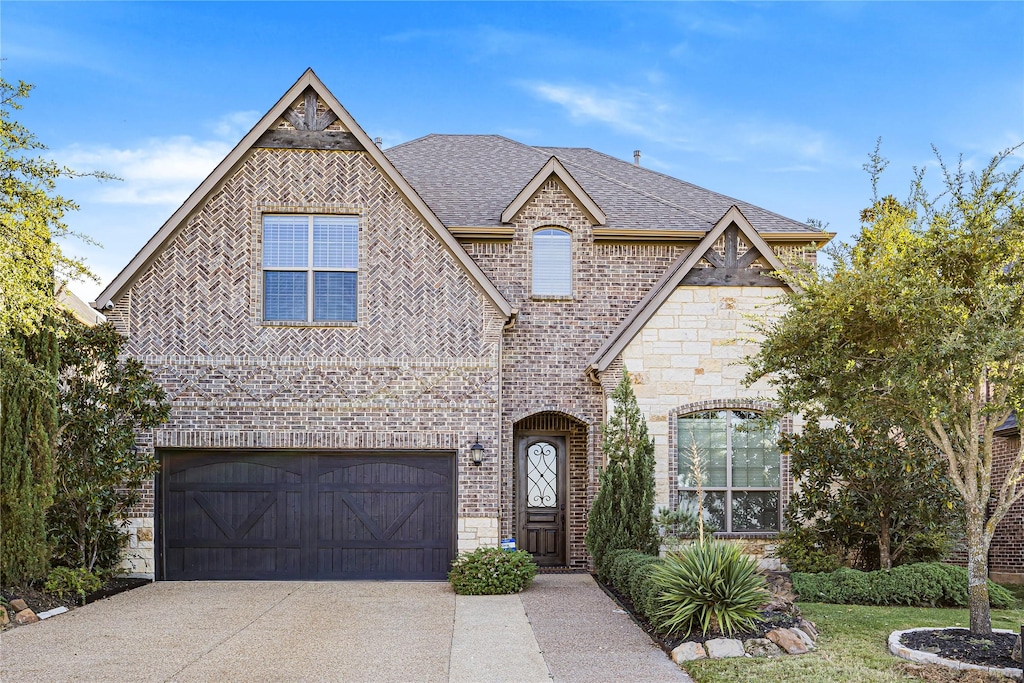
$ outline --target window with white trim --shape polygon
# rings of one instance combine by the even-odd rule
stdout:
[[[358,217],[333,215],[264,215],[263,220],[263,287],[264,321],[321,322],[355,322],[357,317],[358,243]]]
[[[714,521],[721,532],[757,532],[778,531],[780,527],[781,477],[781,455],[777,445],[779,432],[777,426],[765,426],[756,412],[735,409],[696,412],[678,419],[678,481],[679,507],[697,512],[697,471],[699,471],[705,517]]]
[[[542,296],[571,296],[571,237],[568,231],[556,228],[542,228],[533,232],[533,275],[532,294]]]

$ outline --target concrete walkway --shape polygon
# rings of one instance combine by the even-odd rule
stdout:
[[[523,595],[456,597],[446,583],[399,583],[351,582],[317,583],[233,582],[155,583],[35,624],[0,634],[0,680],[81,681],[420,681],[540,683],[551,681],[689,681],[616,606],[587,575],[541,575]]]

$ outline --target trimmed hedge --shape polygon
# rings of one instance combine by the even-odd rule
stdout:
[[[793,572],[791,576],[794,590],[802,600],[837,604],[900,605],[924,607],[963,607],[968,605],[968,579],[966,568],[940,563],[917,563],[899,566],[887,571],[883,570],[863,572],[854,569],[842,568],[830,573],[811,573]],[[988,585],[991,606],[995,608],[1012,608],[1015,604],[1015,597],[1007,590],[989,580]]]
[[[660,558],[633,550],[617,550],[606,553],[598,570],[599,579],[603,582],[611,585],[620,593],[631,601],[637,611],[654,624],[653,616],[658,605],[660,590],[650,578],[653,567],[663,562]]]

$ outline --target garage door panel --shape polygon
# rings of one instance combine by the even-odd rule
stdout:
[[[449,455],[391,454],[254,453],[236,452],[225,455],[206,453],[172,454],[164,458],[163,522],[165,574],[170,579],[213,578],[352,578],[444,579],[453,556],[454,535],[453,458]]]

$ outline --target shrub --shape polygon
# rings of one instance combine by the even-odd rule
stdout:
[[[765,578],[758,573],[756,561],[752,558],[742,555],[738,546],[721,541],[710,540],[688,546],[679,552],[668,554],[662,563],[654,566],[651,578],[660,590],[655,625],[663,632],[688,634],[697,629],[705,635],[713,630],[728,634],[753,625],[760,617],[758,608],[765,603],[769,595]]]
[[[597,564],[598,576],[599,580],[606,584],[615,585],[612,579],[612,572],[618,559],[623,556],[638,551],[627,549],[619,549],[606,552],[602,557],[602,561]]]
[[[654,523],[654,444],[648,433],[646,422],[638,406],[628,373],[623,372],[623,378],[611,395],[614,407],[611,417],[603,428],[602,450],[609,462],[600,474],[600,487],[591,508],[585,540],[586,547],[598,567],[602,567],[604,554],[615,549],[632,549],[651,554],[658,552],[659,538]]]
[[[817,573],[834,571],[842,565],[843,551],[830,534],[825,534],[815,527],[798,526],[792,529],[781,532],[778,537],[778,543],[774,554],[781,559],[791,572]]]
[[[46,590],[57,595],[62,598],[66,594],[76,594],[84,605],[87,594],[97,591],[102,587],[102,580],[97,575],[85,568],[77,568],[57,567],[50,572],[45,583]]]
[[[622,595],[630,600],[637,611],[653,623],[653,608],[660,590],[651,580],[652,567],[662,562],[661,558],[632,550],[617,550],[606,553],[604,564],[606,578],[600,579],[605,583],[609,584]]]
[[[517,593],[526,588],[535,576],[537,569],[530,553],[523,551],[507,551],[492,546],[465,553],[461,553],[454,562],[448,576],[449,581],[457,594],[464,595],[495,595]]]
[[[968,605],[968,584],[966,568],[941,563],[917,563],[897,567],[891,570],[864,572],[846,568],[828,573],[811,573],[793,572],[792,579],[794,589],[803,600],[841,604],[929,606],[934,607],[963,607]],[[1009,608],[1015,605],[1014,596],[1004,588],[988,581],[990,605],[997,608]]]

